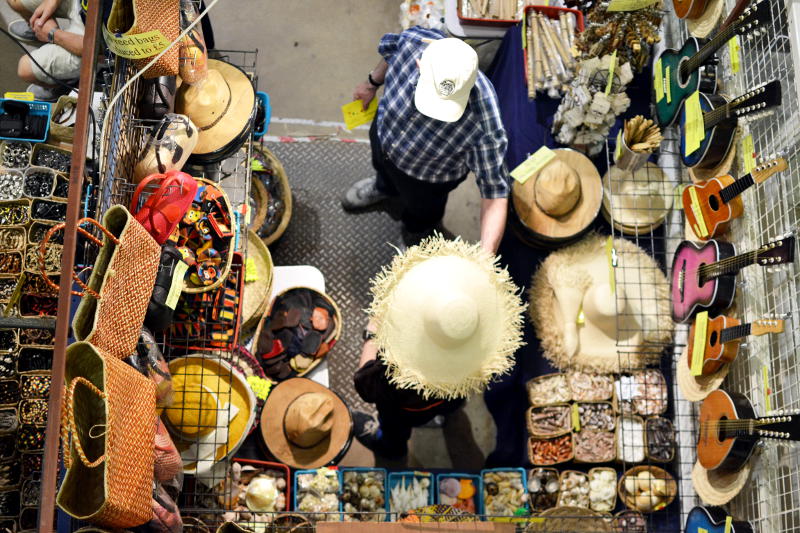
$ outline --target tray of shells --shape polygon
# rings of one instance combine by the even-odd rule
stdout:
[[[561,473],[560,480],[560,490],[557,507],[574,507],[589,508],[590,504],[589,493],[590,489],[589,482],[589,476],[585,473],[572,470],[566,470]]]
[[[581,431],[573,434],[574,446],[574,456],[575,462],[582,463],[602,463],[614,461],[617,456],[617,449],[614,432],[581,428]]]
[[[619,403],[620,412],[638,414],[644,416],[662,415],[668,408],[668,393],[665,379],[662,373],[656,369],[646,369],[648,370],[636,371],[629,375],[620,375],[615,384],[616,393]]]
[[[583,429],[589,429],[607,431],[613,431],[616,427],[616,417],[615,410],[611,402],[603,401],[597,402],[586,402],[578,403],[577,408],[579,416],[580,426]]]
[[[446,474],[438,474],[436,477],[438,500],[438,504],[447,505],[459,510],[472,514],[480,513],[481,507],[482,481],[480,476],[474,475],[455,473],[450,473]]]
[[[644,427],[644,423],[641,417],[634,415],[624,415],[618,418],[616,434],[617,454],[617,460],[624,463],[636,463],[643,462],[645,458]]]
[[[526,420],[529,433],[533,436],[538,437],[545,437],[561,435],[571,430],[571,406],[568,404],[558,404],[558,405],[531,407],[527,410]]]
[[[543,511],[551,508],[557,505],[560,488],[559,473],[555,468],[534,468],[529,471],[527,484],[529,493],[530,509],[535,512]]]
[[[220,503],[231,510],[225,514],[225,520],[235,522],[268,522],[272,520],[273,513],[287,511],[289,501],[289,471],[287,465],[254,460],[236,459],[232,462],[225,489],[220,497]]]
[[[647,465],[641,465],[632,468],[625,472],[619,481],[618,486],[619,497],[626,507],[646,513],[657,511],[663,509],[673,501],[677,493],[677,483],[670,473],[659,467]]]
[[[528,499],[526,474],[523,468],[515,468],[513,469],[488,469],[481,472],[483,487],[483,513],[489,517],[514,516],[519,509],[525,509]]]
[[[645,454],[648,459],[655,462],[671,462],[675,455],[676,439],[674,427],[672,423],[669,419],[662,417],[650,417],[645,420]]]
[[[389,509],[392,514],[396,515],[432,504],[434,500],[433,475],[427,472],[408,471],[406,472],[393,472],[388,474],[389,500]]]
[[[299,470],[295,472],[293,497],[294,501],[294,510],[314,514],[313,519],[319,521],[340,521],[341,503],[339,497],[342,485],[341,472],[335,469],[327,468],[320,468],[316,470]]]
[[[536,377],[527,382],[526,387],[528,394],[530,404],[534,406],[550,405],[569,402],[571,399],[571,393],[568,386],[565,374],[561,373],[553,373]]]
[[[602,512],[609,512],[613,510],[616,504],[617,496],[617,473],[615,469],[605,467],[591,468],[588,473],[589,481],[589,492],[590,508],[595,511]]]
[[[548,466],[568,462],[574,458],[573,434],[569,433],[562,436],[550,438],[529,437],[529,461],[535,466]]]
[[[578,372],[569,372],[566,376],[570,391],[573,400],[581,402],[584,401],[597,401],[608,400],[612,398],[614,387],[614,380],[613,375]]]
[[[612,528],[614,533],[647,533],[647,523],[643,514],[639,511],[631,509],[621,511],[615,515],[612,521]]]
[[[343,482],[342,499],[345,521],[369,521],[378,522],[386,520],[386,497],[388,478],[386,469],[376,468],[341,468]]]

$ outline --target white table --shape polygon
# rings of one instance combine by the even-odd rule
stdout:
[[[445,25],[449,33],[456,37],[462,38],[479,39],[502,39],[508,29],[508,27],[481,26],[462,24],[458,16],[458,0],[445,0]]]

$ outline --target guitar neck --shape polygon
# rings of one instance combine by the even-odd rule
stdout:
[[[756,263],[758,258],[758,251],[752,251],[705,265],[699,268],[699,273],[701,278],[704,282],[727,274],[735,273],[745,267]]]
[[[720,332],[720,342],[725,343],[751,335],[751,323],[747,323],[725,328]]]
[[[713,38],[707,42],[688,60],[680,66],[680,73],[686,77],[698,69],[720,48],[723,46],[732,38],[736,31],[736,25],[732,24],[721,31]]]
[[[720,190],[720,197],[724,203],[728,203],[736,197],[755,184],[755,181],[752,175],[749,173]]]

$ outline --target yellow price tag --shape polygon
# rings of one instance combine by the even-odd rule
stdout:
[[[738,39],[738,36],[735,36],[728,41],[729,54],[730,58],[731,69],[734,74],[737,74],[740,70],[740,57],[739,55],[740,47]]]
[[[622,136],[623,134],[623,128],[621,127],[617,135],[616,140],[616,144],[614,156],[615,161],[619,161],[622,154],[622,150],[623,140]]]
[[[115,35],[109,32],[104,24],[102,30],[104,38],[109,48],[115,55],[129,59],[142,59],[155,56],[170,45],[170,41],[166,39],[162,32],[158,30],[154,30],[138,34],[130,35]]]
[[[611,91],[613,83],[614,74],[617,64],[617,50],[615,49],[611,56],[611,61],[609,67],[607,83],[605,90],[605,94],[609,95]]]
[[[709,233],[707,228],[696,191],[694,186],[690,185],[689,190],[691,201],[691,208],[697,222],[697,227],[692,228],[697,236],[703,238],[707,237]]]
[[[657,0],[611,0],[606,10],[611,12],[620,11],[636,11],[650,6],[657,2]]]
[[[672,103],[671,102],[671,85],[669,81],[670,79],[670,68],[668,65],[665,70],[664,79],[667,81],[664,87],[665,91],[665,96],[668,104]]]
[[[254,257],[247,257],[245,265],[245,282],[253,282],[258,280],[259,276],[257,271],[257,267]]]
[[[724,533],[731,533],[732,529],[732,518],[729,514],[725,520]]]
[[[573,402],[572,407],[572,424],[574,432],[580,432],[581,428],[580,419],[580,414],[578,408],[578,404]]]
[[[585,315],[582,309],[582,303],[581,306],[578,312],[576,319],[576,324],[580,325],[584,325],[585,323]]]
[[[521,23],[522,46],[523,50],[527,48],[527,31],[526,24],[527,16],[523,13]]]
[[[185,274],[188,269],[188,265],[182,261],[178,261],[175,265],[170,287],[165,303],[165,305],[171,309],[175,309],[183,287]]]
[[[543,146],[529,157],[522,163],[510,172],[511,177],[523,184],[534,174],[550,162],[556,156],[555,152],[544,146]]]
[[[692,376],[698,376],[702,375],[704,359],[708,321],[708,311],[702,311],[696,316],[695,325],[695,332],[693,342],[691,373]]]
[[[612,294],[615,294],[615,269],[617,265],[616,257],[616,252],[614,248],[612,236],[608,236],[606,243],[606,252],[609,268],[609,285],[610,285]]]
[[[697,532],[700,533],[709,533],[707,532],[709,531],[704,528],[698,527]]]
[[[363,104],[361,100],[357,100],[341,106],[346,129],[352,130],[358,126],[371,122],[377,113],[378,99],[374,97],[366,110],[363,110]]]
[[[265,171],[267,170],[265,166],[263,165],[261,161],[255,158],[251,158],[251,170],[254,171]]]
[[[763,364],[762,369],[762,377],[763,385],[765,400],[765,407],[766,411],[771,411],[771,390],[769,384],[769,370],[767,366]]]
[[[699,91],[695,91],[692,95],[688,97],[684,105],[685,111],[685,155],[687,156],[697,151],[700,147],[705,135],[704,130],[704,121],[702,109],[700,103],[700,95]]]
[[[30,92],[5,92],[4,98],[8,99],[17,100],[30,101],[34,101],[34,94]]]
[[[753,137],[748,134],[742,139],[742,152],[745,172],[750,174],[755,167],[755,151]]]
[[[660,102],[664,97],[664,81],[662,67],[662,61],[660,57],[654,67],[654,86],[656,98],[656,102]]]

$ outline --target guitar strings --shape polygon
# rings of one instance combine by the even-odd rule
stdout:
[[[705,272],[716,269],[729,266],[738,262],[742,263],[741,269],[749,264],[749,263],[757,258],[758,251],[753,251],[721,260],[713,263],[702,265],[696,268],[685,270],[684,274],[688,273]]]

